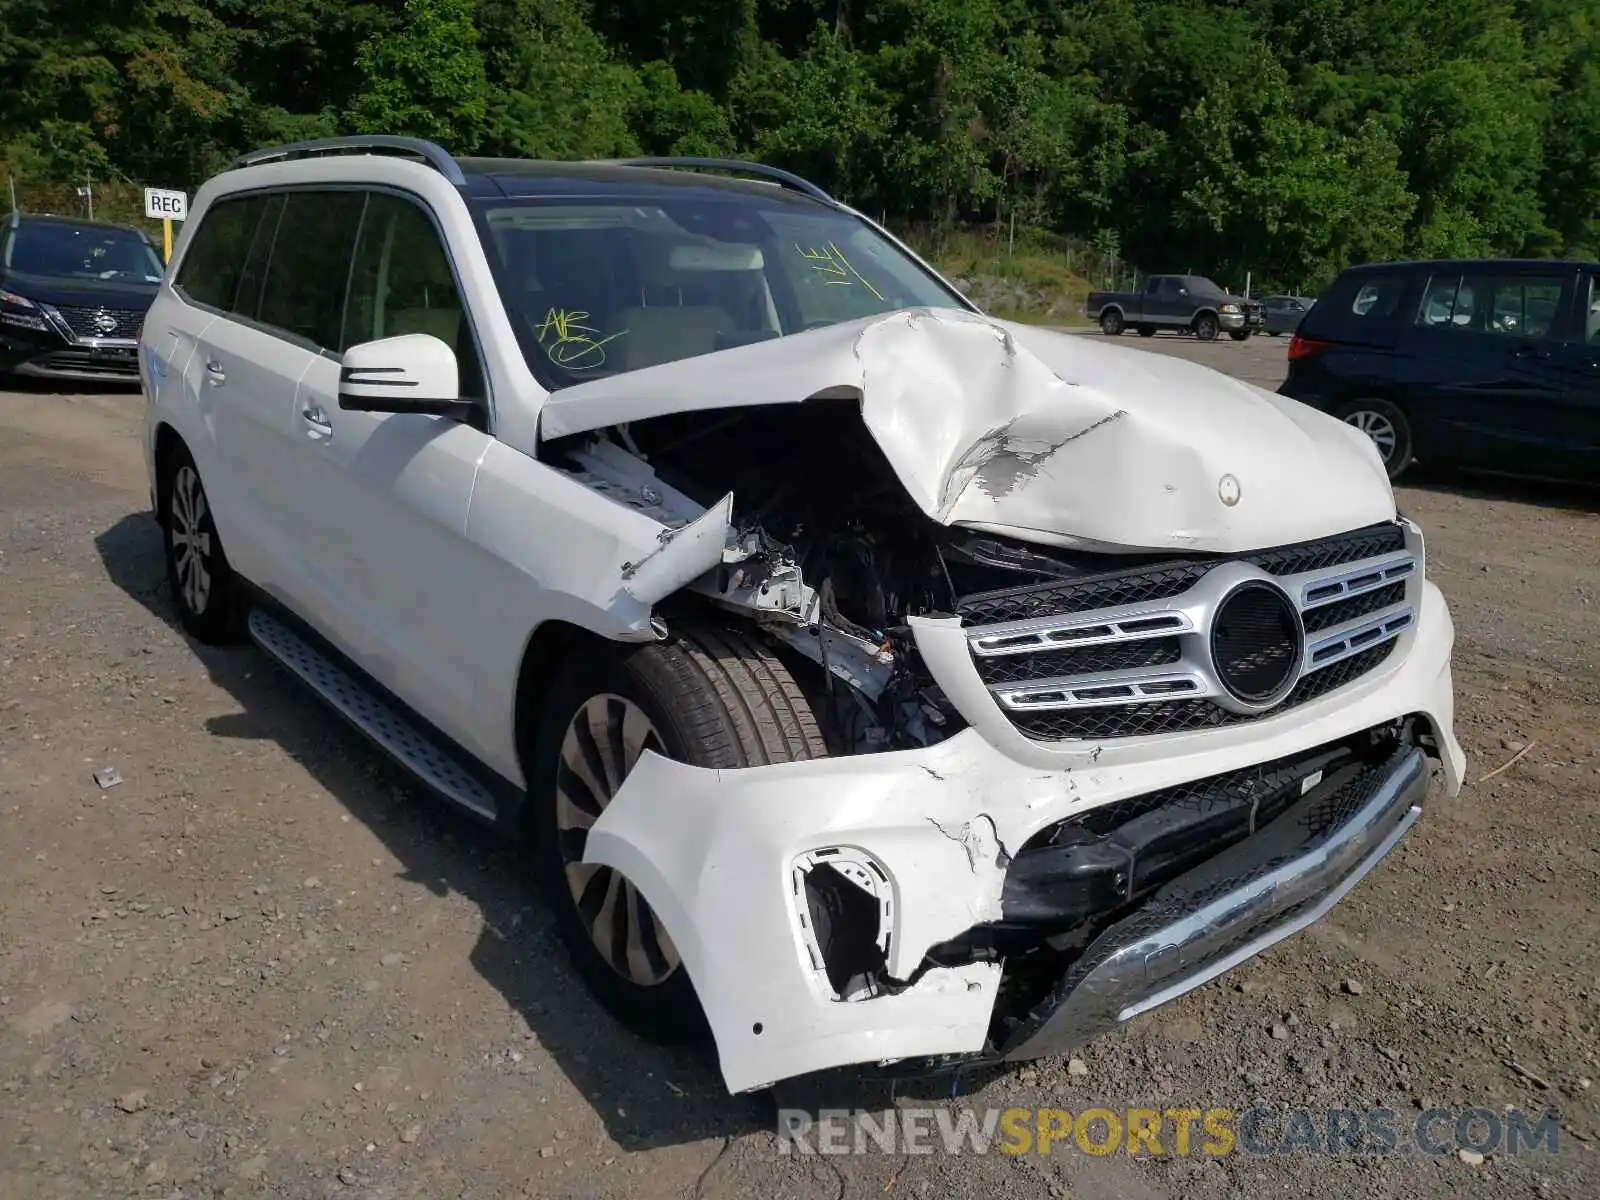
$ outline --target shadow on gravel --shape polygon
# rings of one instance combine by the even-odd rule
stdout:
[[[1412,489],[1475,499],[1506,501],[1548,508],[1587,513],[1600,513],[1600,487],[1583,483],[1539,480],[1447,467],[1424,468],[1419,466],[1406,471],[1397,484],[1400,489]]]
[[[752,1096],[728,1097],[711,1048],[664,1048],[637,1038],[599,1010],[566,958],[547,907],[531,883],[519,850],[419,786],[304,688],[253,647],[219,649],[186,640],[215,682],[232,696],[241,712],[208,720],[207,730],[221,739],[274,739],[380,839],[403,866],[402,878],[441,897],[456,892],[478,906],[484,926],[470,958],[472,968],[498,990],[589,1103],[615,1142],[634,1150],[776,1129],[777,1107],[882,1109],[898,1098],[931,1101],[972,1092],[995,1077],[993,1068],[907,1079],[866,1078],[850,1071],[828,1072]],[[110,580],[170,627],[181,632],[165,579],[162,539],[151,514],[127,515],[94,539]]]

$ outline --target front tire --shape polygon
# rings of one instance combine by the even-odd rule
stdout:
[[[701,767],[727,769],[827,757],[826,744],[810,705],[786,667],[747,630],[730,624],[684,622],[667,641],[634,647],[608,643],[579,648],[555,683],[534,737],[529,783],[529,823],[537,875],[555,911],[559,932],[581,976],[603,1007],[636,1033],[665,1044],[697,1041],[706,1033],[706,1018],[675,946],[636,886],[611,869],[582,863],[587,832],[645,750]]]
[[[1100,320],[1100,326],[1103,333],[1107,336],[1120,336],[1124,330],[1125,325],[1122,313],[1114,309],[1108,309],[1102,313]]]
[[[1155,336],[1157,331],[1155,327],[1150,325],[1141,325],[1136,327],[1137,335],[1143,338],[1149,338]]]
[[[1378,398],[1366,398],[1343,405],[1335,415],[1367,434],[1379,451],[1390,481],[1396,480],[1412,462],[1414,457],[1414,442],[1408,419],[1402,410],[1390,401]]]
[[[184,629],[202,643],[219,645],[240,641],[239,582],[229,563],[218,534],[210,501],[191,454],[180,443],[167,454],[161,476],[160,517],[163,529],[168,582]]]
[[[1234,331],[1230,331],[1229,335],[1231,339],[1237,342],[1243,342],[1249,339],[1251,335],[1250,331],[1246,330],[1238,330]]]
[[[1195,335],[1199,340],[1208,342],[1213,341],[1217,338],[1220,327],[1218,319],[1215,315],[1208,313],[1203,313],[1194,319],[1193,328]]]

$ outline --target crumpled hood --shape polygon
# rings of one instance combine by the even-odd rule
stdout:
[[[1044,544],[1112,549],[1167,549],[1225,553],[1294,542],[1394,518],[1393,493],[1376,451],[1360,431],[1298,403],[1184,360],[950,309],[912,309],[665,364],[564,389],[548,398],[541,413],[541,435],[548,439],[671,413],[858,396],[866,425],[913,500],[935,521],[1004,533]],[[819,486],[826,486],[827,463],[818,463]]]

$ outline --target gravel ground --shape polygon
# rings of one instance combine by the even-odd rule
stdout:
[[[902,1088],[898,1103],[965,1108],[1312,1108],[1393,1109],[1404,1145],[1415,1117],[1429,1107],[1560,1110],[1557,1152],[1413,1155],[1088,1154],[1066,1139],[1049,1155],[884,1153],[823,1158],[779,1153],[772,1097],[727,1098],[708,1057],[640,1044],[590,1007],[514,854],[423,796],[252,649],[204,650],[176,632],[137,451],[138,396],[0,392],[0,1196],[31,1197],[835,1197],[868,1195],[1159,1198],[1600,1195],[1600,972],[1596,971],[1600,870],[1597,596],[1600,591],[1600,504],[1589,494],[1419,476],[1401,502],[1429,531],[1430,566],[1456,613],[1458,723],[1473,780],[1527,749],[1508,771],[1431,807],[1415,832],[1324,921],[1236,971],[1063,1061],[1046,1061],[927,1100]],[[1282,376],[1283,340],[1205,346],[1159,337],[1140,348],[1195,357],[1270,387]],[[785,1090],[778,1103],[884,1102],[881,1087],[839,1080]],[[124,782],[101,791],[91,773],[110,765]]]

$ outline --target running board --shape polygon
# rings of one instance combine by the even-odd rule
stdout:
[[[493,793],[391,706],[378,698],[302,636],[259,606],[248,614],[248,631],[252,640],[403,766],[444,797],[491,821],[498,815]]]

